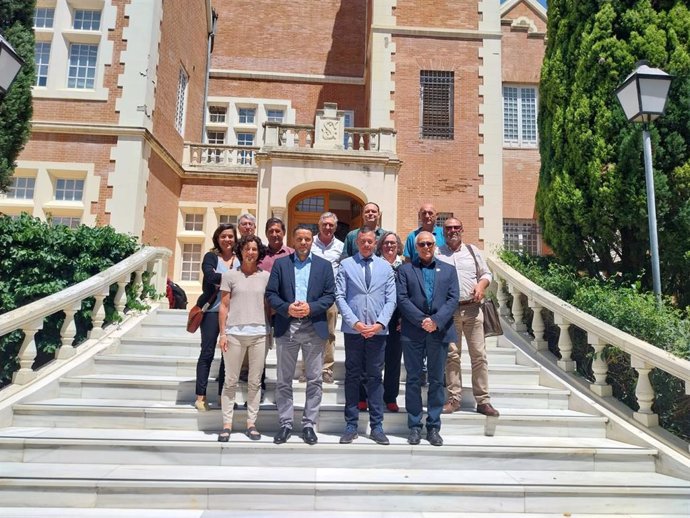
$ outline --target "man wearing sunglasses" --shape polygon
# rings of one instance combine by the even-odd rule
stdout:
[[[444,406],[444,413],[451,413],[460,409],[461,397],[460,337],[464,333],[471,361],[473,395],[477,404],[476,411],[490,417],[498,417],[499,413],[491,404],[490,400],[488,378],[488,365],[483,327],[483,316],[481,306],[485,291],[492,279],[491,273],[478,248],[469,244],[462,244],[463,225],[459,219],[449,217],[444,224],[444,233],[446,244],[439,248],[437,259],[454,267],[457,273],[460,290],[460,301],[455,312],[454,319],[458,337],[456,346],[450,346],[446,368],[446,384],[449,398]]]
[[[412,445],[420,444],[421,438],[423,410],[421,388],[422,366],[426,358],[428,373],[428,395],[427,399],[426,438],[432,446],[441,446],[443,441],[440,435],[441,415],[445,399],[443,386],[444,368],[447,359],[449,343],[458,340],[452,317],[458,305],[459,290],[457,274],[451,266],[437,260],[434,255],[436,246],[434,236],[430,232],[422,231],[416,236],[415,243],[418,258],[400,267],[396,286],[398,306],[401,318],[401,341],[405,367],[407,372],[405,402],[409,432],[408,443]]]

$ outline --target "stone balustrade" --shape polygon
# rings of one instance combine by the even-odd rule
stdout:
[[[117,318],[123,318],[126,301],[126,287],[131,284],[131,290],[139,300],[143,300],[143,276],[147,272],[156,294],[165,293],[168,265],[171,252],[165,248],[145,247],[136,253],[108,269],[86,280],[59,292],[6,313],[0,316],[0,337],[19,330],[25,334],[18,353],[20,369],[14,373],[12,383],[23,385],[35,379],[40,371],[32,370],[37,355],[36,335],[43,327],[45,318],[61,311],[65,313],[65,319],[60,331],[61,344],[55,355],[56,360],[63,360],[75,355],[79,350],[72,345],[77,331],[75,316],[81,309],[83,301],[91,297],[95,298],[95,304],[92,310],[92,328],[87,338],[101,338],[105,332],[103,326],[106,316],[104,302],[110,293],[111,286],[116,285],[117,289],[113,300]]]
[[[556,362],[559,368],[568,373],[575,371],[575,363],[571,356],[573,346],[570,336],[571,325],[586,332],[588,344],[593,348],[592,370],[595,381],[590,384],[590,389],[600,396],[610,396],[612,392],[611,386],[606,383],[608,368],[605,351],[610,346],[617,348],[630,356],[632,368],[637,371],[638,379],[635,394],[639,408],[633,415],[634,419],[648,427],[658,426],[658,415],[651,410],[656,395],[649,378],[651,369],[659,369],[683,381],[686,393],[690,395],[690,361],[682,359],[599,320],[576,308],[540,287],[497,258],[489,258],[488,263],[498,284],[497,298],[500,306],[500,314],[511,321],[512,327],[519,332],[525,332],[523,294],[533,312],[532,328],[534,336],[531,341],[532,349],[539,354],[548,350],[543,317],[544,310],[552,313],[554,322],[560,329],[557,347],[561,358]],[[512,307],[508,308],[506,291],[513,295]]]
[[[255,157],[260,148],[257,146],[245,146],[210,144],[185,143],[183,158],[183,163],[188,166],[210,168],[216,167],[220,168],[235,167],[251,167],[255,165]]]
[[[341,151],[356,152],[372,151],[379,152],[394,152],[396,130],[389,128],[364,128],[346,127],[342,129],[342,140],[339,134],[335,131],[336,138],[329,140],[330,144],[324,144],[324,139],[317,138],[316,129],[314,125],[285,124],[272,122],[265,122],[264,126],[265,130],[264,146],[294,149],[329,149]]]

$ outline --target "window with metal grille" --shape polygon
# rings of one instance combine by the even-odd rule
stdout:
[[[420,71],[420,138],[441,139],[453,140],[454,136],[453,110],[454,84],[454,72],[444,71]]]
[[[35,178],[31,177],[13,177],[7,192],[7,198],[20,199],[33,199],[34,195],[35,182]]]
[[[178,81],[177,97],[175,119],[175,127],[180,135],[184,136],[184,129],[186,105],[187,88],[189,80],[189,76],[183,68],[180,68]]]
[[[540,255],[541,251],[541,234],[539,226],[535,220],[529,219],[503,219],[504,247],[508,250],[536,255]]]
[[[445,221],[448,219],[454,218],[454,213],[452,212],[439,212],[437,215],[436,221],[436,225],[442,227],[444,227]]]
[[[182,257],[181,280],[186,281],[198,281],[200,277],[201,257],[201,244],[194,244],[188,243],[183,245],[182,250]]]
[[[536,147],[537,143],[537,89],[532,87],[503,86],[504,145],[514,147]]]

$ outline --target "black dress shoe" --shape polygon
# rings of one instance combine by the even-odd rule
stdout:
[[[282,444],[286,442],[290,437],[292,433],[292,429],[286,426],[283,426],[276,435],[273,442],[276,444]]]
[[[408,436],[407,442],[411,445],[416,445],[420,444],[421,440],[421,430],[419,427],[416,427],[412,428]]]
[[[439,433],[438,429],[432,428],[427,431],[427,441],[433,446],[443,446],[443,440]]]
[[[303,430],[302,437],[304,442],[309,445],[313,445],[318,442],[318,438],[312,427],[305,427]]]

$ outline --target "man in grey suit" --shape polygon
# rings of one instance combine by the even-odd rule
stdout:
[[[322,373],[324,345],[329,336],[326,312],[334,301],[334,280],[332,266],[328,261],[311,253],[313,235],[309,228],[297,227],[293,233],[294,254],[278,259],[273,265],[266,290],[267,301],[275,311],[273,323],[276,340],[277,368],[276,400],[281,428],[274,438],[274,444],[284,444],[291,436],[294,416],[292,384],[298,353],[302,350],[307,380],[306,399],[302,420],[304,442],[313,446],[318,440],[314,427],[317,422],[322,395]]]
[[[385,340],[388,333],[387,326],[396,305],[395,277],[390,264],[374,254],[377,239],[374,230],[363,226],[358,232],[356,243],[360,252],[342,261],[336,282],[336,303],[342,316],[342,330],[345,338],[346,366],[345,389],[345,411],[346,429],[340,440],[341,445],[351,443],[357,436],[359,411],[358,407],[360,382],[365,375],[370,416],[371,438],[379,444],[390,444],[383,430],[383,396],[382,373],[385,356]]]

